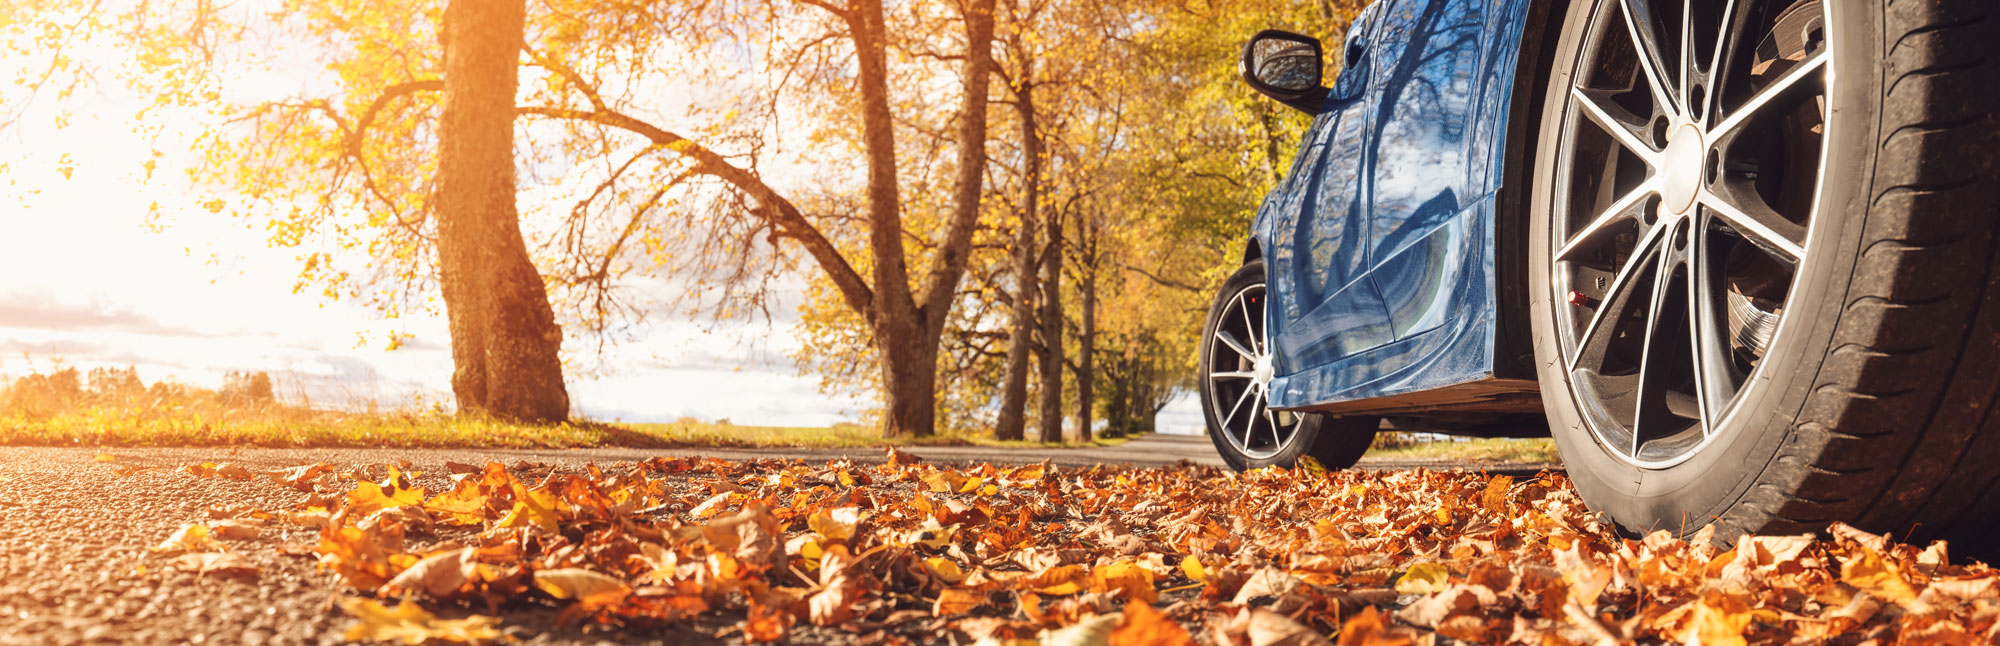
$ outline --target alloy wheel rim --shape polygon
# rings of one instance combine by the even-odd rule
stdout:
[[[1617,458],[1640,467],[1662,468],[1685,462],[1727,432],[1734,405],[1758,385],[1753,377],[1791,310],[1792,285],[1813,260],[1807,255],[1826,167],[1827,98],[1834,78],[1829,23],[1820,0],[1606,0],[1594,12],[1566,99],[1555,181],[1550,264],[1562,365],[1592,436]]]
[[[1259,283],[1239,291],[1229,299],[1216,325],[1209,344],[1209,372],[1205,377],[1204,387],[1208,389],[1211,419],[1218,420],[1219,431],[1235,450],[1252,459],[1270,458],[1283,451],[1295,437],[1301,416],[1290,412],[1273,410],[1269,406],[1269,385],[1274,376],[1274,357],[1269,343],[1264,300],[1265,286]]]

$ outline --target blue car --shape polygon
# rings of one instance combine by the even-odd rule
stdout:
[[[1745,532],[1808,532],[1838,520],[1876,531],[1991,543],[2000,509],[2000,137],[2000,4],[1977,0],[1382,0],[1362,11],[1340,43],[1340,70],[1328,88],[1318,39],[1275,30],[1256,34],[1244,49],[1241,72],[1252,89],[1314,117],[1290,168],[1257,212],[1242,265],[1217,294],[1204,328],[1197,380],[1210,435],[1225,461],[1239,469],[1293,464],[1303,455],[1336,469],[1357,461],[1384,420],[1469,435],[1553,436],[1573,484],[1593,508],[1633,533],[1667,529],[1687,536],[1712,523],[1723,540]]]

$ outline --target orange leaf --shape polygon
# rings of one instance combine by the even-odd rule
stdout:
[[[1124,623],[1110,634],[1108,642],[1112,646],[1186,646],[1192,644],[1192,637],[1184,627],[1153,608],[1150,604],[1132,603],[1124,607]]]

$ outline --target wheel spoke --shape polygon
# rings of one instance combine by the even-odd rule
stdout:
[[[1748,190],[1737,189],[1733,182],[1725,182],[1715,190],[1702,190],[1698,198],[1702,206],[1712,211],[1717,217],[1758,246],[1789,263],[1796,263],[1804,258],[1805,227],[1790,221],[1763,204],[1759,197],[1742,195]]]
[[[1600,352],[1602,343],[1608,340],[1609,330],[1605,329],[1630,296],[1636,276],[1645,270],[1647,262],[1652,261],[1657,252],[1659,235],[1665,227],[1655,227],[1647,232],[1635,247],[1631,255],[1615,276],[1584,331],[1576,340],[1576,348],[1569,358],[1568,369],[1574,372],[1582,359],[1594,349]]]
[[[1759,114],[1761,110],[1774,104],[1777,99],[1799,85],[1801,80],[1824,70],[1828,61],[1827,51],[1822,51],[1788,70],[1778,79],[1754,95],[1710,130],[1711,139],[1721,139],[1733,136],[1740,127],[1751,118]]]
[[[1264,352],[1260,339],[1260,334],[1250,318],[1248,300],[1239,295],[1238,300],[1239,309],[1246,327],[1246,333],[1249,338],[1250,349],[1256,354],[1246,355],[1254,359],[1257,356],[1261,356]]]
[[[1699,114],[1693,115],[1697,123],[1708,124],[1712,115],[1719,113],[1717,97],[1721,96],[1720,80],[1724,77],[1729,65],[1733,42],[1730,36],[1736,32],[1737,23],[1744,19],[1737,10],[1740,0],[1721,0],[1723,7],[1714,46],[1705,77],[1708,81],[1706,90],[1707,104]]]
[[[1231,408],[1229,414],[1222,420],[1221,425],[1225,433],[1229,431],[1230,425],[1233,421],[1245,402],[1253,393],[1257,389],[1253,388],[1245,388],[1243,392]],[[1245,447],[1247,450],[1248,435],[1247,430],[1244,437]]]
[[[1660,42],[1662,31],[1656,23],[1650,6],[1651,0],[1621,0],[1621,5],[1625,18],[1629,37],[1641,60],[1639,65],[1647,79],[1654,99],[1662,111],[1669,114],[1680,114],[1679,104],[1672,98],[1675,92],[1669,89],[1665,82],[1671,72],[1666,65]]]
[[[1688,311],[1691,323],[1690,327],[1694,385],[1704,435],[1712,433],[1714,423],[1729,400],[1729,390],[1732,386],[1729,348],[1723,332],[1726,328],[1716,317],[1721,311],[1714,292],[1715,278],[1711,273],[1709,221],[1707,217],[1698,215],[1690,232],[1688,268]]]
[[[1587,243],[1593,240],[1606,231],[1614,223],[1626,219],[1640,217],[1644,215],[1636,211],[1646,203],[1644,198],[1657,193],[1657,180],[1650,179],[1615,201],[1612,205],[1599,214],[1580,231],[1570,238],[1555,255],[1556,261],[1567,261]]]
[[[1248,371],[1232,371],[1228,372],[1215,372],[1210,375],[1211,380],[1238,379],[1255,379],[1255,373]]]
[[[1665,353],[1657,347],[1657,339],[1662,317],[1669,298],[1675,258],[1669,251],[1674,247],[1673,240],[1678,234],[1668,230],[1658,244],[1653,277],[1653,288],[1645,318],[1646,323],[1641,342],[1641,357],[1638,372],[1638,384],[1633,393],[1634,399],[1632,427],[1633,442],[1630,455],[1636,458],[1643,438],[1642,425],[1654,406],[1665,407],[1664,391],[1656,397],[1652,391],[1663,387],[1655,373],[1665,369]]]
[[[1571,92],[1575,102],[1583,109],[1583,113],[1622,146],[1642,159],[1651,170],[1659,167],[1661,153],[1653,148],[1642,133],[1648,127],[1644,118],[1633,114],[1609,99],[1610,92],[1574,87]]]
[[[1216,339],[1240,355],[1243,359],[1254,361],[1258,354],[1247,348],[1232,334],[1225,330],[1218,329],[1215,334]]]
[[[1684,112],[1690,113],[1694,111],[1693,90],[1698,72],[1695,68],[1695,45],[1693,33],[1694,9],[1692,0],[1684,0],[1682,9],[1679,34],[1680,42],[1678,61],[1678,91],[1677,98],[1680,105],[1685,106]],[[1698,118],[1698,115],[1689,114],[1689,118]]]

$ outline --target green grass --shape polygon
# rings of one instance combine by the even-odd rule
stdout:
[[[859,448],[895,445],[966,445],[1062,447],[1061,443],[1004,442],[954,435],[886,440],[875,428],[842,424],[831,427],[764,427],[687,421],[663,424],[627,424],[576,422],[553,425],[523,425],[485,419],[434,414],[349,414],[283,408],[257,411],[218,410],[166,412],[112,409],[92,409],[41,416],[13,415],[0,417],[0,445],[85,446],[137,446],[420,447],[559,448],[608,446],[639,447],[707,446],[746,447]],[[1123,439],[1093,441],[1096,446],[1118,445]]]
[[[1421,442],[1395,447],[1370,450],[1369,457],[1416,460],[1429,459],[1474,462],[1558,462],[1559,458],[1553,440],[1548,438],[1518,439],[1500,438],[1470,438]]]

